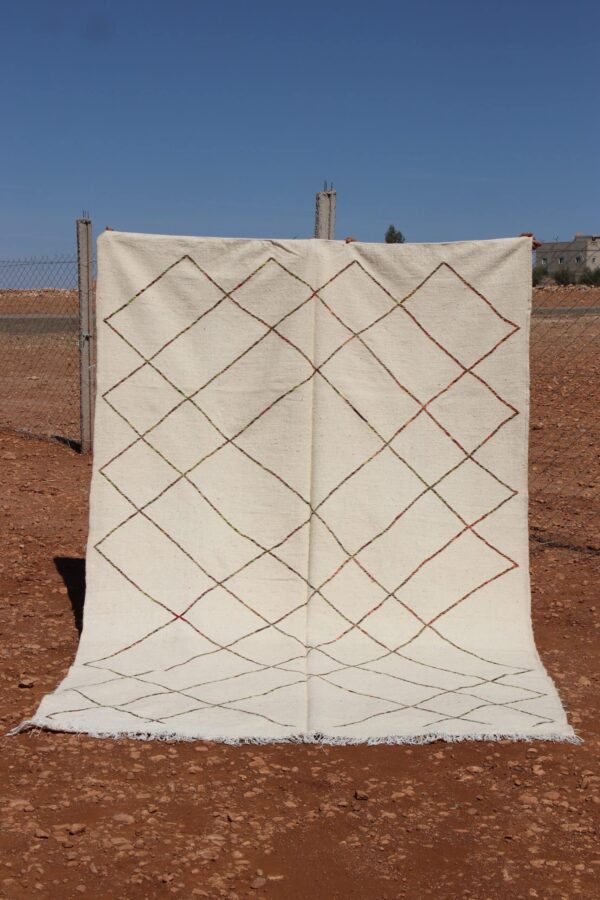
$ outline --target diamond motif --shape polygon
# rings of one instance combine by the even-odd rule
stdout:
[[[183,401],[177,409],[171,413],[157,426],[151,429],[146,435],[145,440],[159,454],[170,461],[180,472],[186,472],[197,464],[200,459],[207,456],[223,444],[223,438],[202,413],[190,401]]]
[[[290,274],[273,259],[269,259],[254,275],[230,292],[230,296],[246,310],[266,322],[268,326],[273,326],[311,298],[313,290],[300,279]]]
[[[320,366],[328,359],[346,342],[353,339],[353,333],[334,317],[317,297],[316,302],[307,303],[303,307],[277,326],[277,332],[291,342],[313,362],[315,366]]]
[[[189,611],[186,615],[187,620],[197,627],[202,634],[212,641],[221,646],[235,642],[249,633],[265,625],[264,621],[252,611],[238,601],[222,588],[216,587],[206,593]]]
[[[357,559],[370,573],[377,572],[378,578],[388,590],[393,590],[457,535],[463,530],[463,526],[454,514],[444,506],[433,493],[429,492],[403,514],[378,537],[357,554]]]
[[[356,552],[387,527],[397,516],[399,511],[407,507],[424,489],[423,483],[394,454],[389,448],[385,449],[364,465],[326,500],[319,509],[323,518],[332,525],[346,548],[352,553]]]
[[[472,452],[481,445],[504,423],[510,420],[514,415],[513,409],[500,399],[483,383],[471,373],[467,373],[429,406],[430,412],[467,452]]]
[[[351,331],[356,333],[370,326],[374,321],[394,308],[395,302],[383,288],[357,263],[352,263],[318,290],[319,297],[339,320]]]
[[[230,444],[201,464],[190,473],[190,479],[230,526],[239,533],[250,536],[260,546],[274,546],[306,520],[306,505],[278,479],[251,461],[236,448]],[[261,498],[268,503],[272,513],[269,517],[259,515]]]
[[[468,368],[516,329],[515,324],[502,317],[486,300],[467,284],[449,266],[443,265],[404,303],[403,308],[409,312],[430,337],[463,365]],[[451,314],[444,300],[447,295],[452,295],[452,309]]]
[[[229,299],[225,299],[222,303],[158,354],[153,361],[156,367],[186,396],[194,394],[229,366],[249,352],[251,347],[268,333],[268,329],[242,311]]]
[[[248,426],[270,407],[312,376],[312,367],[299,353],[275,334],[270,333],[253,348],[252,352],[242,357],[214,380],[195,397],[196,402],[228,437],[232,437]],[[251,387],[258,378],[262,389],[260,395]]]
[[[374,582],[352,559],[348,564],[344,566],[334,578],[321,588],[320,592],[334,608],[341,612],[346,619],[353,623],[360,621],[385,600],[386,594],[385,590]]]
[[[161,603],[173,613],[180,614],[203,592],[213,586],[214,582],[200,571],[198,567],[182,553],[173,541],[144,517],[138,516],[125,523],[118,532],[107,537],[102,545],[103,552],[109,556],[113,564],[123,571],[148,595]],[[178,573],[176,588],[168,573],[175,569]],[[142,555],[139,550],[146,547],[146,554]]]
[[[239,535],[209,503],[194,489],[193,485],[184,480],[180,480],[169,491],[154,502],[147,512],[148,516],[162,528],[182,550],[195,560],[215,579],[221,580],[231,575],[260,553],[255,544],[246,538]],[[207,548],[215,545],[219,548],[218,553],[207,552]],[[187,511],[185,517],[180,514],[183,510]]]
[[[143,433],[155,426],[181,404],[182,396],[174,386],[169,385],[165,379],[150,366],[142,366],[126,379],[105,393],[104,400],[129,422],[130,426],[138,432]]]
[[[370,423],[377,433],[387,440],[391,438],[419,409],[419,404],[404,391],[398,388],[393,378],[377,361],[364,345],[354,340],[336,353],[334,357],[321,368],[321,372],[330,384],[343,396],[362,419]]]
[[[250,673],[262,671],[262,666],[248,661],[233,653],[220,654],[223,663],[219,667],[219,674],[215,674],[215,656],[218,651],[212,646],[208,653],[200,654],[189,657],[161,672],[160,677],[163,684],[170,690],[177,691],[194,689],[207,685],[222,685],[230,682],[235,684],[237,680]]]
[[[403,607],[393,598],[388,598],[370,615],[361,623],[361,627],[365,630],[367,634],[381,643],[384,647],[391,649],[408,642],[420,632],[423,626],[416,617]]]
[[[275,692],[298,682],[298,674],[285,672],[273,668],[267,672],[260,669],[231,679],[224,683],[204,684],[198,687],[188,688],[186,692],[206,703],[237,703],[243,698],[248,698],[267,690]]]
[[[354,471],[377,450],[381,448],[382,443],[360,416],[334,389],[320,378],[315,384],[314,394],[313,443],[314,450],[312,494],[313,502],[317,505],[348,476]],[[330,424],[335,421],[335,428]]]
[[[104,473],[114,485],[121,490],[134,506],[138,508],[147,504],[176,481],[179,476],[172,466],[160,457],[153,449],[142,442],[138,441],[125,453],[119,456],[103,468]]]
[[[319,647],[336,642],[350,627],[346,618],[345,618],[319,595],[315,595],[309,600],[308,609],[305,613],[307,620],[306,626],[307,630],[307,642]]]
[[[468,523],[472,523],[492,510],[512,496],[514,492],[480,466],[476,465],[472,460],[467,459],[442,480],[437,486],[437,491],[458,514]]]
[[[271,623],[283,620],[299,606],[301,606],[305,617],[305,610],[307,587],[302,578],[296,575],[273,555],[266,555],[257,560],[237,575],[233,576],[227,583],[228,588],[235,594],[242,597],[248,605]],[[265,583],[269,583],[271,587],[270,593],[265,592],[264,587]],[[304,571],[306,567],[306,560],[303,560],[299,571]]]
[[[309,506],[310,488],[310,424],[311,426],[313,384],[312,380],[287,395],[275,404],[243,431],[235,441],[237,447],[244,451],[261,466],[279,475],[285,484],[302,497],[306,505]],[[284,459],[280,458],[281,435],[289,434],[298,422],[305,423],[304,436],[289,447]]]
[[[382,320],[362,334],[362,339],[365,343],[404,387],[424,403],[447,386],[464,370],[430,339],[407,314],[403,307],[394,310]]]
[[[356,666],[366,662],[382,654],[382,649],[381,644],[358,629],[354,629],[338,639],[333,647],[327,648],[332,658],[339,662],[349,666]]]
[[[436,691],[430,687],[409,682],[405,682],[402,686],[401,693],[402,701],[399,703],[399,686],[397,680],[384,674],[373,675],[373,685],[381,699],[390,703],[396,708],[405,704],[409,705],[427,701]],[[337,672],[326,677],[329,682],[345,689],[360,692],[363,688],[364,675],[360,668],[348,668],[341,672]]]
[[[432,484],[465,459],[464,453],[440,427],[425,413],[421,413],[391,441],[390,447],[403,459],[411,461],[415,469],[428,483]]]
[[[175,339],[223,299],[224,295],[188,256],[179,260],[105,320],[121,336],[135,347],[143,358],[149,359],[168,343]],[[139,321],[145,321],[144,329],[139,328]]]
[[[448,546],[443,553],[439,554],[413,576],[409,582],[396,592],[398,599],[404,602],[425,621],[430,621],[454,605],[457,601],[469,595],[478,587],[487,583],[499,573],[507,569],[507,560],[495,551],[483,544],[471,532],[466,531]]]

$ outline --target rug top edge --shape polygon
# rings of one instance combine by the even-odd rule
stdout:
[[[385,244],[379,241],[366,241],[354,240],[348,245],[343,239],[327,240],[312,238],[256,237],[201,235],[189,235],[174,233],[135,232],[112,230],[105,230],[98,235],[97,241],[110,242],[131,238],[148,241],[181,240],[209,243],[251,244],[274,245],[341,245],[356,247],[385,247],[393,252],[405,252],[410,248],[436,248],[461,245],[465,246],[482,244],[493,245],[517,246],[526,242],[531,244],[531,238],[526,236],[516,236],[492,238],[476,238],[452,241],[408,242],[401,244]]]

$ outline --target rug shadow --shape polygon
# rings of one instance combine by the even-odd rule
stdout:
[[[71,449],[78,453],[82,454],[82,449],[81,442],[61,435],[52,435],[52,440],[67,446]]]
[[[86,581],[85,576],[85,559],[69,557],[54,557],[54,564],[66,587],[71,605],[76,628],[80,636],[82,631]]]

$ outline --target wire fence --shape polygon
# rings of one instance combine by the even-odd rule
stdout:
[[[0,261],[0,427],[23,432],[32,436],[53,438],[73,442],[80,441],[80,395],[78,265],[75,255],[53,258]]]
[[[534,289],[531,335],[530,494],[530,528],[533,545],[549,547],[566,547],[592,553],[600,552],[600,378],[600,287],[548,285]]]
[[[531,337],[530,525],[533,548],[569,547],[592,553],[600,551],[600,453],[600,287],[580,285],[560,286],[549,284],[534,288]],[[81,391],[80,364],[81,336],[77,254],[57,258],[0,261],[0,428],[73,443],[81,442]]]

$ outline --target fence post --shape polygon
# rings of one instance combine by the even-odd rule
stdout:
[[[95,393],[95,332],[94,299],[92,285],[92,224],[90,219],[82,218],[76,221],[78,261],[78,280],[80,327],[80,390],[81,452],[86,453],[92,451],[93,441],[93,428]]]
[[[317,193],[316,198],[315,221],[315,238],[331,240],[335,240],[336,208],[336,192],[333,188],[332,184],[328,187],[325,182],[324,190]]]

